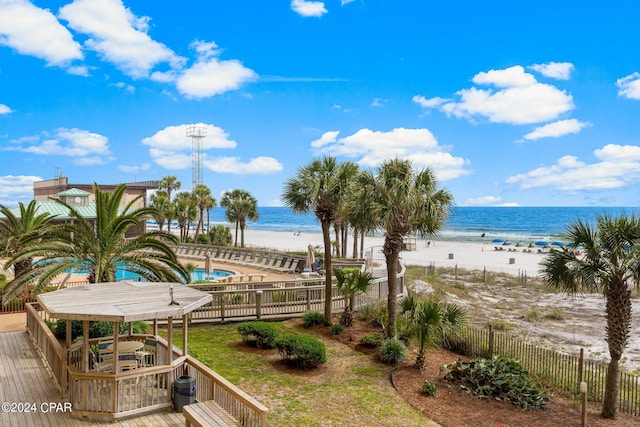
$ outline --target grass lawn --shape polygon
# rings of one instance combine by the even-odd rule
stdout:
[[[237,332],[237,324],[218,325],[192,325],[189,329],[189,352],[269,408],[268,421],[270,425],[285,426],[319,426],[323,425],[340,426],[366,425],[391,426],[427,426],[430,422],[398,395],[389,382],[389,366],[374,361],[372,357],[355,351],[343,344],[318,336],[327,346],[327,363],[314,370],[297,371],[285,368],[281,362],[277,350],[258,350],[247,346]],[[273,322],[281,332],[310,333],[292,321]],[[181,343],[181,329],[174,331],[174,343]]]

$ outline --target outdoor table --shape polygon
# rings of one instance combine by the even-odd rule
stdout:
[[[144,345],[141,341],[118,341],[118,353],[133,353],[138,350],[142,349]],[[114,344],[112,343],[105,348],[108,350],[113,351]]]

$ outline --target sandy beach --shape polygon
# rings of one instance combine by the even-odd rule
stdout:
[[[530,252],[523,252],[523,248],[517,248],[512,245],[508,246],[499,246],[505,250],[495,251],[496,245],[489,243],[461,242],[432,240],[416,239],[415,250],[409,251],[402,251],[401,258],[409,265],[457,266],[466,269],[486,269],[490,271],[511,273],[512,274],[525,273],[531,277],[539,274],[539,263],[543,258],[545,254],[540,254],[536,248],[532,248]],[[323,251],[323,241],[321,233],[304,233],[278,232],[258,230],[245,230],[245,245],[291,251],[306,251],[308,245],[319,246],[319,251]],[[371,247],[382,246],[384,242],[384,237],[365,237],[365,249]],[[347,243],[349,255],[351,254],[353,242],[350,238]]]

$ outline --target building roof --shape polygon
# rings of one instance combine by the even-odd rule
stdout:
[[[56,195],[59,197],[72,197],[76,196],[81,197],[86,197],[91,196],[92,193],[79,189],[74,187],[68,190],[60,192]]]
[[[170,317],[180,317],[212,301],[212,295],[187,286],[181,283],[125,282],[100,283],[76,286],[38,295],[37,299],[51,317],[60,319],[123,322],[142,320],[162,319]],[[170,291],[173,290],[173,299],[179,305],[171,305]]]

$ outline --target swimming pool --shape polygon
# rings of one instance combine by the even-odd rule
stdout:
[[[215,280],[233,275],[234,273],[227,271],[214,269],[211,273],[207,274],[204,269],[195,269],[191,274],[191,282],[202,280]],[[145,280],[139,275],[119,267],[116,271],[116,280],[117,282],[126,280],[139,281]],[[89,274],[88,270],[80,270],[78,271],[74,271],[75,274]]]

